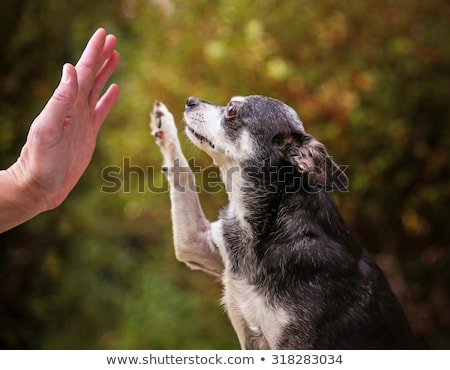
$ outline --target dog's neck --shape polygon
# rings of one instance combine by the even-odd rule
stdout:
[[[275,172],[267,163],[259,164],[259,167],[250,165],[244,166],[237,166],[221,167],[222,178],[225,184],[230,205],[229,210],[237,219],[244,230],[251,230],[251,234],[261,236],[272,232],[275,223],[281,228],[290,226],[284,224],[279,215],[284,213],[283,209],[291,209],[296,217],[308,219],[317,218],[316,222],[311,224],[322,225],[325,233],[334,239],[351,238],[348,230],[331,195],[324,190],[312,192],[305,191],[299,178],[294,178],[287,181],[283,181],[292,173]],[[301,227],[291,231],[287,234],[294,235],[298,232],[297,237],[301,237]],[[291,220],[284,220],[284,222],[291,222]],[[329,223],[334,220],[333,226]]]
[[[248,230],[252,235],[256,231],[259,233],[267,222],[270,222],[270,213],[267,204],[273,203],[277,203],[280,196],[277,192],[267,191],[272,184],[276,188],[281,187],[271,181],[267,174],[259,171],[266,166],[262,165],[254,166],[248,164],[244,165],[238,165],[234,163],[222,163],[220,167],[222,179],[224,183],[228,197],[229,203],[228,211],[237,219],[241,226],[241,230]]]
[[[220,167],[222,180],[224,183],[230,205],[229,210],[238,220],[246,231],[249,227],[248,220],[246,216],[247,212],[247,207],[245,204],[245,199],[246,195],[242,192],[242,187],[244,182],[242,176],[242,168],[234,163],[222,163]]]

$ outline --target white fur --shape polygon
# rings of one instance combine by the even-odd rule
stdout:
[[[224,295],[222,301],[226,308],[231,321],[238,335],[242,348],[246,345],[242,325],[243,322],[248,329],[257,335],[262,335],[267,342],[269,348],[260,348],[263,349],[276,349],[283,330],[289,323],[289,316],[282,308],[270,306],[263,297],[256,292],[254,287],[245,280],[237,280],[230,278],[228,274],[224,274],[223,282],[224,286]]]
[[[211,232],[213,240],[219,250],[225,265],[225,269],[222,277],[222,281],[224,288],[224,293],[222,302],[228,314],[237,334],[242,347],[245,346],[244,326],[248,327],[252,332],[263,335],[267,341],[271,349],[277,348],[277,343],[284,327],[288,324],[289,315],[280,307],[272,307],[255,291],[254,287],[244,280],[237,280],[232,278],[223,239],[222,221],[211,222]]]
[[[230,101],[233,102],[244,102],[246,101],[246,97],[240,96],[236,96],[232,97]]]
[[[224,263],[224,267],[225,267],[224,271],[227,271],[229,267],[228,259],[224,243],[223,236],[222,222],[223,221],[220,220],[210,223],[211,227],[211,237],[214,244],[216,245]]]

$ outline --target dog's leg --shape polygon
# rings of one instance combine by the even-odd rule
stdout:
[[[195,187],[195,181],[194,176],[185,157],[182,152],[172,114],[168,110],[163,103],[156,101],[151,116],[150,127],[164,158],[163,170],[167,176],[170,185],[171,211],[175,252],[177,259],[185,263],[192,268],[199,268],[215,275],[221,275],[224,269],[224,265],[218,249],[213,240],[210,223],[203,214]]]

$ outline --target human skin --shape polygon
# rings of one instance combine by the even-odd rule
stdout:
[[[7,169],[0,171],[0,232],[4,232],[34,217],[42,212],[53,209],[61,204],[75,186],[91,160],[96,144],[97,136],[101,126],[114,105],[119,95],[119,87],[112,83],[103,95],[100,95],[109,79],[118,66],[120,55],[116,49],[117,41],[115,36],[100,28],[94,34],[89,41],[77,64],[74,66],[68,63],[64,65],[61,81],[46,105],[31,125],[26,141],[16,162]]]

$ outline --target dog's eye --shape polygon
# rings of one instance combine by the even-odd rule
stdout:
[[[227,118],[234,118],[237,114],[237,109],[235,105],[231,103],[227,106],[226,110],[226,114]]]

